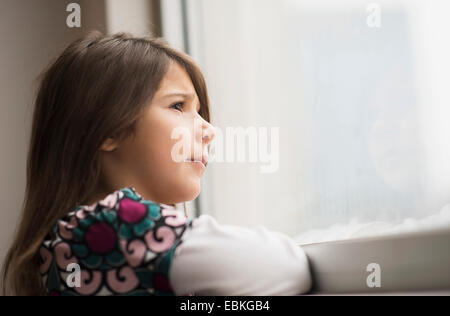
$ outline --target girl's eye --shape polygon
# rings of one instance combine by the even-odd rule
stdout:
[[[173,108],[181,112],[185,105],[184,102],[179,102],[174,104],[170,107]],[[200,115],[201,115],[201,108],[197,113]]]
[[[179,111],[182,111],[182,109],[184,105],[184,103],[177,103],[173,105],[172,104],[171,108],[174,108]]]

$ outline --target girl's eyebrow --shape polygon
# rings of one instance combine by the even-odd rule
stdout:
[[[194,97],[194,94],[189,93],[175,92],[173,93],[169,93],[163,96],[163,98],[175,96],[179,96],[189,99]]]

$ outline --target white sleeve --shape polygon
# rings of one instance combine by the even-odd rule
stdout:
[[[280,232],[270,231],[263,226],[251,228],[229,225],[220,225],[211,215],[201,215],[193,220],[192,227],[188,227],[181,239],[182,241],[175,252],[169,272],[170,281],[175,295],[189,295],[252,296],[260,295],[265,296],[296,295],[308,292],[313,284],[307,258],[304,252],[296,242],[288,236]]]

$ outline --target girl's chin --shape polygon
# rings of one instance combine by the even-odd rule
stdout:
[[[181,202],[191,201],[198,197],[198,194],[199,196],[201,190],[201,186],[199,178],[195,179],[193,179],[189,181],[184,180],[183,183],[183,187],[178,191],[177,200],[179,200],[180,201],[176,203],[183,203]]]

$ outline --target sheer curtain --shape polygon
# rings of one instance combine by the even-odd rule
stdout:
[[[398,222],[408,218],[418,219],[438,213],[450,200],[450,128],[448,124],[450,98],[447,91],[450,62],[449,20],[444,17],[450,6],[446,1],[378,1],[374,3],[379,13],[380,28],[367,23],[371,14],[378,14],[365,1],[235,0],[188,0],[180,2],[184,7],[185,31],[189,52],[201,66],[206,76],[213,112],[213,124],[224,133],[227,127],[262,128],[279,128],[279,144],[272,150],[278,154],[278,169],[271,173],[261,173],[261,167],[268,162],[234,162],[212,161],[207,170],[200,199],[201,212],[215,216],[220,222],[248,226],[262,225],[294,236],[314,228],[324,228],[337,223]],[[163,8],[165,31],[170,30],[170,12]]]

